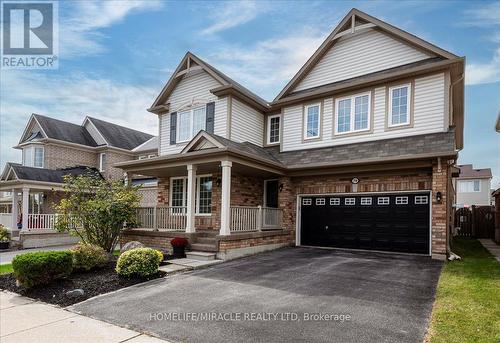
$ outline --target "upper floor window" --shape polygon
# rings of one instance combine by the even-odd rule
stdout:
[[[279,114],[277,115],[273,115],[268,117],[267,128],[268,126],[267,143],[268,144],[272,144],[279,143],[280,141],[280,116]]]
[[[32,147],[27,147],[23,149],[23,166],[42,168],[44,167],[44,147],[38,146],[34,146],[36,147],[30,146]]]
[[[480,180],[476,179],[478,180],[462,180],[458,181],[458,191],[463,193],[474,192],[480,192]]]
[[[388,119],[389,121],[388,126],[391,127],[397,126],[406,125],[410,124],[410,109],[411,87],[409,83],[405,85],[401,85],[389,88],[389,114]]]
[[[370,129],[370,109],[371,93],[366,93],[364,94],[359,94],[337,99],[335,104],[337,116],[335,126],[335,134],[342,134],[360,131],[365,131]]]
[[[321,106],[321,104],[318,103],[316,104],[305,105],[304,134],[304,139],[320,138]]]
[[[189,141],[191,139],[201,130],[205,130],[206,126],[206,108],[204,105],[203,107],[195,108],[187,111],[183,111],[178,113],[177,124],[177,135],[176,139],[177,143]]]
[[[106,168],[106,153],[101,153],[99,157],[99,170],[100,172],[104,172]]]

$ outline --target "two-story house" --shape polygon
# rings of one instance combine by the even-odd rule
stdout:
[[[219,258],[230,258],[287,245],[297,245],[330,248],[348,248],[432,255],[436,258],[444,258],[447,252],[452,201],[452,174],[457,155],[463,144],[464,59],[354,8],[344,18],[272,102],[265,101],[192,53],[186,54],[148,111],[159,116],[159,157],[146,160],[121,162],[115,165],[130,174],[141,174],[158,178],[158,206],[143,215],[154,213],[154,220],[144,220],[143,229],[129,230],[121,241],[138,240],[160,248],[168,248],[168,238],[181,233],[191,238],[191,250],[217,253]]]
[[[130,160],[157,157],[157,138],[149,134],[90,117],[86,117],[83,123],[79,125],[37,114],[33,114],[30,118],[16,148],[22,151],[22,163],[7,163],[1,176],[0,191],[8,192],[10,200],[9,212],[1,215],[2,224],[10,228],[17,235],[16,229],[21,229],[21,239],[24,247],[29,247],[33,244],[42,244],[63,243],[71,240],[53,231],[55,217],[54,204],[64,197],[63,184],[65,175],[78,175],[88,172],[89,168],[100,174],[103,178],[113,180],[123,179],[123,171],[112,164]],[[142,189],[144,201],[143,205],[151,204],[148,199],[156,197],[156,180],[143,178],[132,182],[141,183],[153,186]],[[33,243],[27,241],[29,236]]]
[[[459,165],[460,173],[458,177],[454,178],[454,182],[456,194],[456,199],[455,203],[456,207],[469,207],[473,205],[482,206],[487,206],[491,205],[492,193],[491,187],[492,173],[490,168],[478,169],[474,169],[472,164],[465,165]]]

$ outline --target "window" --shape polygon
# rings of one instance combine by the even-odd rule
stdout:
[[[415,204],[428,204],[428,197],[426,196],[415,196]]]
[[[44,148],[42,147],[35,147],[34,150],[34,160],[33,165],[34,167],[43,168],[44,164]]]
[[[197,215],[204,214],[211,214],[212,188],[212,178],[208,174],[203,176],[197,176],[196,181],[195,199],[196,209],[195,211]],[[171,185],[170,183],[171,192],[170,203],[172,207],[183,207],[187,206],[187,178],[183,177],[179,178],[171,178]]]
[[[361,205],[372,205],[372,198],[370,197],[365,197],[361,198]]]
[[[458,191],[462,193],[479,192],[480,192],[480,180],[460,180],[462,181],[458,181]]]
[[[355,198],[345,198],[345,205],[355,205]]]
[[[23,149],[23,166],[42,168],[44,167],[44,147],[40,146],[31,146]]]
[[[150,154],[149,153],[148,158],[154,158],[157,156],[154,154]]]
[[[378,205],[389,205],[390,202],[389,197],[378,197],[377,202]]]
[[[348,97],[342,98],[336,100],[336,109],[337,117],[335,127],[335,133],[340,134],[348,133],[350,132],[365,131],[370,129],[369,120],[370,122],[370,107],[371,93],[366,93],[364,94],[359,94]]]
[[[304,135],[304,139],[320,138],[320,122],[321,118],[320,109],[320,104],[305,105]]]
[[[397,205],[408,204],[408,197],[404,196],[406,197],[396,197],[396,203]]]
[[[99,168],[100,172],[104,172],[106,168],[106,153],[101,153],[100,155],[99,164]]]
[[[179,112],[177,118],[177,142],[183,142],[188,141],[201,130],[205,130],[206,126],[206,110],[205,106],[197,108],[191,110]]]
[[[145,155],[141,155],[141,157],[140,155],[138,159],[141,160],[145,159],[148,157]]]
[[[331,198],[330,201],[330,205],[336,206],[340,205],[340,198]]]
[[[316,200],[316,205],[325,205],[325,198],[319,198],[317,199]]]
[[[31,214],[40,214],[43,202],[43,193],[31,193],[29,194],[28,203],[28,213]]]
[[[281,142],[280,141],[280,115],[274,115],[268,117],[268,121],[267,125],[268,127],[268,131],[267,144],[272,144]]]
[[[306,205],[307,206],[312,204],[312,199],[303,199],[302,201],[302,205]]]
[[[410,115],[409,111],[410,107],[411,89],[410,84],[399,86],[389,88],[389,120],[388,127],[398,126],[410,124]]]
[[[28,147],[23,149],[23,165],[26,166],[30,167],[33,166],[32,159],[32,151],[33,151],[32,147]]]

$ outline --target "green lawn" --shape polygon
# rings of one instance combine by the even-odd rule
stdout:
[[[439,282],[430,325],[428,341],[432,343],[449,342],[472,342],[476,343],[483,342],[500,342],[500,263],[476,240],[459,239],[454,241],[452,251],[462,257],[462,261],[448,262],[444,267]]]
[[[0,276],[1,274],[5,274],[12,273],[13,272],[12,265],[10,264],[3,264],[1,265],[0,266]]]

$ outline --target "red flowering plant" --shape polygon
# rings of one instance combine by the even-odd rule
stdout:
[[[185,248],[188,244],[188,239],[187,239],[183,237],[174,237],[170,242],[172,247],[177,248]]]

